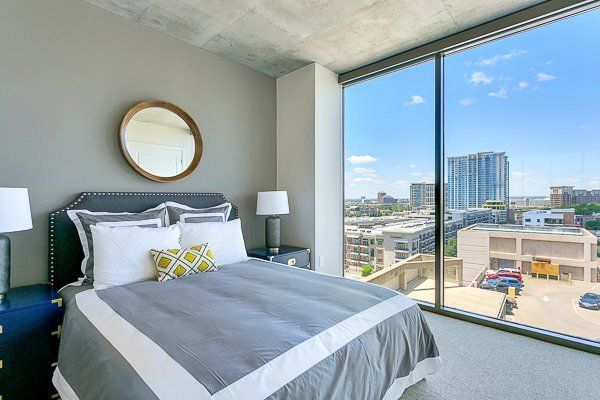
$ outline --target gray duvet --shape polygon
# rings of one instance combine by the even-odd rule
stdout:
[[[116,316],[102,320],[108,324],[115,318],[130,326],[132,347],[140,345],[136,335],[143,335],[170,360],[164,365],[137,367],[141,363],[112,338],[120,332],[105,331],[97,317],[92,315],[80,296],[92,293],[71,288],[63,290],[67,306],[63,327],[56,378],[59,373],[64,383],[57,385],[63,399],[137,399],[180,398],[169,374],[179,370],[204,389],[197,394],[188,393],[190,398],[205,399],[388,399],[401,394],[405,387],[439,368],[438,350],[420,309],[413,301],[394,291],[377,286],[256,260],[222,266],[218,272],[203,273],[161,283],[148,281],[97,291],[97,302]],[[147,368],[165,369],[165,382],[150,381]]]

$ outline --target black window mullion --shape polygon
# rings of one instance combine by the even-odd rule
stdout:
[[[435,57],[435,194],[436,198],[435,211],[435,309],[441,309],[444,305],[444,217],[445,212],[444,207],[444,112],[444,100],[443,96],[444,92],[443,57],[442,53],[437,53]]]

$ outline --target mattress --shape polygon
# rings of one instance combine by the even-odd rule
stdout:
[[[408,386],[437,371],[442,366],[434,338],[418,306],[413,300],[395,291],[375,285],[264,261],[251,259],[246,262],[222,266],[218,272],[203,273],[165,282],[146,281],[102,290],[69,287],[65,293],[66,309],[61,338],[58,365],[54,373],[53,381],[63,400],[88,399],[360,399],[398,399]]]

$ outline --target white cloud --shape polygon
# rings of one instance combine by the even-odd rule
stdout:
[[[373,183],[374,181],[374,179],[369,177],[360,177],[352,179],[352,182],[357,183]]]
[[[530,84],[525,81],[520,81],[518,84],[519,89],[523,89],[529,86],[529,85]]]
[[[370,155],[353,155],[349,157],[346,160],[352,164],[360,164],[373,163],[377,161],[377,158],[374,157]]]
[[[394,183],[394,187],[398,189],[403,189],[408,187],[409,185],[410,184],[406,181],[402,180],[399,180]]]
[[[458,101],[459,104],[463,106],[467,106],[472,104],[476,101],[475,100],[474,98],[463,98]]]
[[[491,66],[501,61],[507,61],[511,59],[527,53],[527,51],[523,50],[518,50],[514,49],[508,53],[495,55],[489,58],[484,59],[477,63],[477,65],[482,66]]]
[[[507,98],[507,91],[505,88],[501,88],[496,92],[492,92],[488,93],[488,96],[492,97],[501,98]]]
[[[376,170],[375,169],[359,167],[357,167],[353,169],[353,173],[354,172],[358,174],[367,174],[372,175],[370,174],[375,174]]]
[[[523,177],[534,176],[538,176],[542,175],[542,173],[538,171],[512,171],[511,174],[512,175],[516,177]]]
[[[412,95],[410,101],[407,101],[402,104],[405,106],[409,106],[421,104],[425,103],[426,101],[422,96],[418,95]]]
[[[469,82],[476,85],[481,84],[487,85],[488,84],[492,83],[494,79],[493,77],[489,76],[483,72],[479,71],[476,71],[471,74],[471,79],[470,77]]]
[[[537,80],[541,82],[543,81],[547,81],[551,80],[556,79],[556,76],[555,76],[545,73],[542,72],[537,74]]]
[[[416,168],[416,165],[415,164],[411,164],[410,163],[409,168]]]
[[[421,172],[411,172],[410,175],[413,176],[417,177],[425,175]]]

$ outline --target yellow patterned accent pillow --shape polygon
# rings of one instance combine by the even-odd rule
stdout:
[[[160,282],[202,272],[206,272],[217,271],[218,269],[215,263],[213,254],[206,243],[186,249],[179,249],[151,250],[158,273],[158,280]]]

